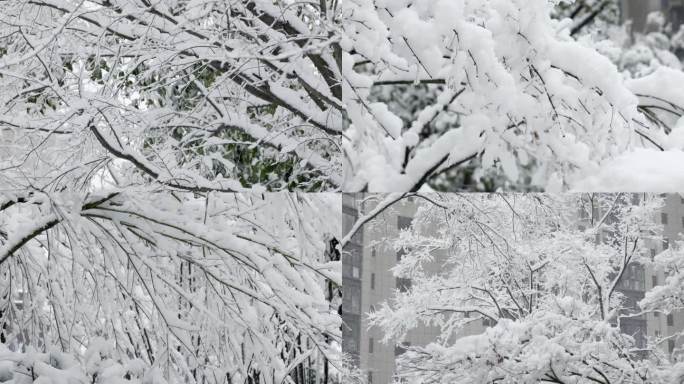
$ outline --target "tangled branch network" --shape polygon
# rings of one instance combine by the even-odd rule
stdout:
[[[334,21],[337,6],[334,2],[300,3],[261,0],[218,2],[209,1],[53,0],[13,0],[0,3],[0,168],[0,185],[18,189],[30,186],[40,189],[81,188],[93,182],[105,180],[121,186],[145,183],[168,189],[200,192],[217,191],[334,190],[340,188],[342,171],[340,143],[342,124],[339,36]]]
[[[479,178],[492,171],[503,179],[491,188],[520,188],[551,191],[574,190],[596,191],[625,190],[674,191],[684,187],[684,176],[681,171],[668,171],[662,164],[682,162],[684,145],[680,138],[684,123],[684,92],[670,85],[684,83],[683,72],[663,65],[641,78],[631,79],[592,45],[591,38],[579,39],[580,31],[595,14],[571,13],[586,18],[577,21],[564,17],[553,17],[558,1],[536,0],[473,0],[411,1],[351,0],[343,3],[343,93],[350,123],[342,141],[346,156],[345,183],[349,191],[416,191],[425,186],[447,190],[473,189],[463,178]],[[582,11],[585,1],[576,7]]]

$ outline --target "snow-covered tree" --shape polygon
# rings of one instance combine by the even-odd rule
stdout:
[[[340,196],[283,193],[255,194],[160,192],[141,187],[137,189],[101,191],[97,193],[60,192],[7,193],[0,195],[0,340],[14,351],[62,352],[74,356],[84,368],[82,373],[95,383],[105,376],[119,379],[118,383],[143,377],[150,369],[170,383],[335,383],[340,372],[341,321],[339,317],[341,269],[336,245],[340,229]]]
[[[682,159],[684,146],[679,138],[684,110],[684,94],[669,85],[684,82],[684,73],[663,66],[648,76],[627,81],[612,61],[590,44],[575,39],[596,19],[608,24],[615,1],[487,0],[396,0],[351,0],[342,4],[343,95],[350,123],[343,138],[347,190],[354,191],[413,191],[427,185],[450,190],[468,188],[468,181],[454,172],[470,166],[473,177],[478,180],[492,170],[505,179],[496,181],[495,187],[521,186],[525,189],[568,190],[676,190],[684,185],[682,172],[664,170],[662,164]],[[636,182],[646,174],[652,177],[647,183]],[[601,176],[586,181],[593,173]],[[555,8],[564,3],[566,10]],[[427,94],[427,104],[421,94]]]
[[[150,183],[178,190],[201,191],[281,190],[286,189],[328,190],[340,187],[342,171],[340,144],[342,121],[339,38],[334,21],[337,13],[337,0],[306,2],[259,0],[218,2],[201,0],[137,1],[122,0],[13,0],[0,2],[0,156],[0,185],[18,188],[30,185],[39,188],[74,189],[104,176],[126,185]]]
[[[684,257],[682,257],[682,246],[681,241],[678,241],[673,248],[667,250],[654,257],[654,264],[664,270],[668,276],[664,285],[656,287],[646,295],[645,299],[640,304],[647,309],[657,309],[669,312],[684,309]]]
[[[673,292],[672,288],[659,298],[650,293],[641,304],[643,309],[621,291],[633,267],[652,263],[647,251],[659,237],[660,225],[654,222],[663,200],[650,195],[612,194],[584,195],[490,194],[414,195],[422,201],[409,229],[402,231],[398,238],[384,239],[391,249],[404,252],[401,260],[393,270],[396,278],[411,279],[411,287],[404,292],[396,291],[394,297],[368,315],[372,326],[381,328],[387,341],[401,342],[410,330],[423,326],[434,326],[441,330],[439,338],[426,346],[412,346],[398,358],[398,376],[414,383],[603,383],[679,383],[684,367],[669,360],[656,345],[642,335],[627,334],[621,326],[622,322],[651,310],[647,302],[662,304]],[[679,289],[674,294],[681,309],[681,281],[673,277],[668,282]],[[484,319],[490,326],[473,335],[472,323],[480,324]],[[439,263],[438,274],[425,272],[426,264]],[[390,200],[380,198],[377,207],[391,207]]]

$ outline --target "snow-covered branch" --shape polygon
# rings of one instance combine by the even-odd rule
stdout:
[[[0,101],[6,119],[0,120],[0,181],[11,188],[52,186],[73,189],[88,182],[114,179],[122,186],[144,183],[157,184],[167,189],[198,191],[282,190],[287,189],[328,190],[340,188],[342,173],[340,144],[343,110],[340,80],[338,14],[334,2],[306,3],[255,0],[229,3],[176,0],[159,3],[119,1],[13,0],[0,4],[0,85],[3,90]]]
[[[341,275],[339,256],[333,251],[339,235],[340,198],[334,195],[209,193],[203,196],[187,192],[166,193],[143,188],[135,191],[117,190],[93,195],[71,192],[47,193],[37,191],[30,196],[8,195],[1,199],[0,228],[8,236],[0,239],[0,279],[2,323],[1,339],[15,348],[58,348],[86,360],[82,347],[95,348],[100,337],[113,346],[108,353],[115,362],[134,359],[160,370],[158,374],[170,383],[205,382],[301,383],[300,374],[334,384],[340,369],[341,321],[339,315]],[[119,369],[111,376],[123,379],[126,372]]]
[[[415,191],[427,185],[444,190],[493,189],[482,181],[493,177],[498,188],[598,191],[626,190],[673,191],[684,184],[684,174],[662,169],[665,158],[684,159],[680,135],[684,97],[678,88],[667,85],[684,82],[684,75],[679,69],[666,67],[670,61],[637,79],[627,80],[608,54],[624,48],[586,35],[581,41],[575,40],[593,22],[617,17],[617,1],[578,1],[572,3],[542,0],[474,1],[400,1],[352,0],[343,4],[343,92],[350,122],[343,141],[349,171],[344,183],[350,191],[386,192]]]

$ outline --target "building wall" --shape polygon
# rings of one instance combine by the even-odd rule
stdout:
[[[415,213],[416,207],[415,202],[406,199],[381,214],[372,226],[365,226],[364,231],[365,245],[363,250],[364,268],[367,272],[362,281],[362,306],[365,313],[371,312],[383,302],[392,297],[399,284],[410,285],[409,281],[397,281],[390,269],[396,265],[401,254],[386,246],[381,241],[398,237],[400,228],[408,227]],[[396,341],[392,340],[386,343],[382,343],[383,335],[378,328],[370,328],[366,317],[362,319],[362,329],[361,367],[372,379],[372,383],[390,383],[395,370],[395,363],[396,355],[402,351],[395,346]],[[419,345],[434,339],[431,335],[431,330],[426,329],[407,335],[406,342],[412,345]],[[372,209],[373,205],[366,208]]]
[[[620,4],[621,18],[623,22],[628,20],[632,20],[632,30],[636,32],[648,32],[646,26],[646,21],[647,17],[650,12],[661,11],[666,15],[666,21],[672,24],[673,31],[677,31],[684,21],[684,0],[620,0]]]
[[[669,315],[663,314],[649,314],[636,317],[622,318],[620,323],[622,332],[635,336],[638,347],[645,347],[648,342],[658,338],[671,336],[684,329],[684,312],[677,312]],[[626,306],[632,308],[626,312],[634,313],[639,311],[637,303],[644,298],[645,292],[658,285],[663,285],[667,276],[663,270],[657,270],[648,265],[644,266],[635,263],[630,266],[617,287],[617,291],[626,296],[628,302]],[[677,240],[681,240],[684,229],[684,198],[677,194],[662,195],[665,199],[665,205],[657,214],[663,227],[662,235],[664,240],[661,242],[648,244],[651,257],[668,249]],[[684,345],[684,338],[673,338],[671,342],[665,341],[658,346],[665,352],[670,353]],[[635,194],[633,199],[635,203],[643,195]],[[596,241],[603,241],[600,236]],[[601,217],[601,212],[597,212],[598,216]]]
[[[646,286],[646,270],[641,264],[631,263],[626,269],[622,277],[616,287],[616,291],[623,295],[626,301],[620,315],[632,315],[641,311],[640,310],[637,303],[644,298]],[[630,335],[634,337],[637,347],[641,348],[646,346],[647,339],[646,338],[647,320],[645,316],[634,316],[624,317],[620,319],[620,328],[622,333]],[[581,195],[586,205],[585,210],[580,209],[579,214],[579,227],[583,230],[592,227],[601,220],[605,213],[600,208],[596,202],[592,200],[592,195]],[[596,243],[610,242],[610,233],[604,228],[597,234],[595,239]],[[614,223],[617,217],[612,214],[607,216],[605,223],[610,224]],[[632,194],[631,204],[638,204],[641,195],[637,194]],[[590,213],[588,210],[589,206],[593,207]],[[613,323],[617,323],[616,319]]]
[[[621,0],[620,5],[622,21],[631,20],[632,22],[632,27],[634,32],[643,32],[645,28],[647,15],[651,12],[663,10],[665,4],[659,0]]]
[[[636,317],[621,318],[620,325],[623,333],[633,335],[639,347],[645,347],[647,343],[657,338],[671,336],[684,329],[684,312],[668,314],[649,314]],[[658,285],[663,285],[667,276],[663,270],[657,270],[649,265],[634,264],[630,265],[617,287],[617,291],[626,296],[628,309],[624,314],[640,312],[637,303],[645,297],[645,292]],[[655,214],[663,226],[662,234],[664,241],[648,244],[651,257],[668,249],[677,240],[681,240],[684,229],[684,198],[677,194],[664,194],[665,203],[661,211]],[[658,346],[665,352],[670,353],[684,345],[684,338],[673,338],[671,342],[665,341]],[[634,194],[633,202],[637,203],[639,199],[644,197],[640,194]],[[601,217],[602,212],[595,212],[594,217]],[[597,241],[603,241],[603,235],[597,237]],[[588,220],[581,225],[588,227]],[[671,358],[677,358],[674,354]],[[609,222],[613,219],[608,217]]]
[[[414,199],[405,199],[380,215],[372,224],[364,227],[362,294],[362,312],[367,313],[380,306],[381,303],[391,298],[402,285],[410,287],[410,281],[395,278],[391,270],[400,259],[402,253],[383,245],[381,241],[398,237],[401,228],[409,226],[418,206]],[[362,316],[361,344],[360,355],[361,367],[373,384],[384,384],[391,383],[396,367],[396,357],[403,353],[403,349],[397,346],[397,340],[391,340],[386,343],[382,343],[383,333],[377,328],[368,328],[368,317]],[[423,346],[435,341],[441,333],[439,328],[422,326],[409,331],[402,345]],[[435,261],[424,266],[424,271],[428,274],[436,274],[441,271],[445,256],[444,252],[436,252],[433,256]],[[470,323],[463,335],[483,332],[484,327],[481,322]],[[438,224],[419,229],[430,233],[437,230]],[[364,211],[372,209],[374,205],[366,205]]]
[[[679,194],[670,194],[665,196],[665,205],[660,215],[660,219],[663,226],[663,232],[664,242],[651,244],[651,255],[655,255],[668,249],[675,244],[675,241],[682,240],[682,234],[684,231],[684,198]],[[684,312],[680,311],[669,315],[663,314],[651,314],[647,315],[647,333],[649,337],[654,338],[671,336],[678,332],[684,331]],[[663,285],[667,277],[664,271],[655,269],[650,266],[646,268],[646,289],[650,289],[657,285]],[[667,353],[671,353],[676,349],[684,347],[684,338],[671,338],[672,341],[665,341],[659,345],[662,350]],[[676,353],[671,357],[675,358],[682,353]]]
[[[362,309],[361,304],[361,279],[363,271],[361,262],[363,243],[363,232],[359,231],[344,248],[342,253],[343,269],[343,302],[342,309],[343,331],[343,341],[342,345],[343,351],[351,355],[353,361],[357,366],[360,364],[361,318]],[[351,228],[358,218],[358,208],[356,202],[355,196],[350,194],[344,194],[342,203],[343,207],[342,211],[343,215],[343,233],[348,233]]]

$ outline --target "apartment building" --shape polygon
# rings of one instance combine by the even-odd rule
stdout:
[[[343,269],[343,297],[342,312],[343,328],[342,333],[343,337],[342,350],[352,356],[353,362],[356,366],[360,366],[361,320],[361,314],[367,312],[361,308],[361,289],[362,265],[363,231],[358,231],[342,251]],[[357,203],[356,196],[349,194],[343,194],[343,233],[348,233],[351,228],[358,218],[360,208]]]
[[[665,352],[671,354],[673,359],[680,359],[682,355],[680,349],[684,349],[684,338],[672,336],[684,329],[684,312],[679,312],[668,314],[656,313],[648,314],[646,319],[647,323],[647,336],[652,339],[667,338],[658,345]],[[675,246],[676,241],[683,240],[682,235],[684,231],[684,197],[679,194],[664,195],[665,204],[660,214],[660,221],[663,226],[663,242],[651,244],[650,252],[651,256],[668,250]],[[662,270],[657,270],[649,266],[645,270],[645,287],[647,291],[656,286],[664,284],[667,274]]]
[[[628,266],[616,289],[626,298],[625,309],[622,314],[630,316],[620,318],[620,327],[622,332],[633,336],[638,347],[646,347],[648,343],[665,338],[658,346],[674,359],[678,358],[677,349],[681,348],[684,340],[673,336],[684,329],[684,312],[667,314],[655,313],[637,316],[631,315],[640,312],[638,302],[644,298],[646,292],[656,286],[665,283],[666,276],[665,271],[655,269],[651,266],[633,263]],[[675,240],[680,240],[684,229],[684,198],[678,194],[663,194],[664,204],[657,218],[663,226],[662,233],[663,241],[648,243],[648,251],[652,257],[661,252],[669,250]],[[636,204],[641,199],[646,197],[642,194],[632,194],[632,203]],[[581,218],[587,221],[580,226],[588,225],[590,212],[580,212]],[[597,234],[597,241],[606,241],[607,232]],[[603,216],[599,209],[592,213],[594,217]],[[610,216],[605,220],[610,224],[615,218]]]
[[[401,230],[409,227],[415,214],[417,206],[415,201],[407,199],[385,212],[375,221],[374,225],[364,228],[364,234],[366,241],[363,251],[363,270],[367,272],[362,279],[362,307],[364,311],[371,312],[384,301],[393,296],[395,290],[402,291],[410,289],[412,280],[403,278],[396,278],[390,270],[400,261],[403,254],[402,250],[396,251],[383,240],[396,238]],[[367,318],[363,318],[361,336],[363,341],[361,347],[361,367],[367,374],[368,383],[390,383],[395,370],[395,363],[396,357],[403,353],[407,346],[425,345],[436,340],[439,334],[439,329],[434,327],[423,327],[411,331],[402,342],[394,340],[387,343],[382,342],[383,334],[378,328],[369,328]],[[424,270],[428,273],[438,273],[440,264],[443,260],[443,254],[434,254],[435,261]],[[429,231],[437,228],[425,228]],[[369,205],[368,209],[374,208]]]
[[[359,366],[366,374],[368,384],[378,383],[385,384],[392,382],[396,366],[396,358],[404,352],[407,346],[423,346],[436,340],[441,331],[435,327],[422,327],[410,331],[404,340],[383,342],[383,333],[378,328],[370,328],[367,317],[362,314],[373,312],[381,304],[393,296],[396,290],[403,291],[411,288],[411,279],[396,278],[391,270],[401,259],[403,252],[394,250],[386,241],[397,237],[400,231],[410,226],[418,206],[412,197],[395,204],[391,209],[385,211],[374,220],[372,225],[366,225],[358,235],[359,243],[353,242],[344,257],[348,257],[343,264],[343,282],[345,294],[358,294],[357,285],[360,281],[360,316],[354,312],[356,303],[350,298],[345,300],[347,305],[343,307],[343,319],[348,323],[345,338],[346,351],[358,353]],[[361,204],[363,195],[355,195],[356,201],[345,195],[345,220],[349,220],[361,212],[373,210],[375,202],[371,201]],[[425,273],[440,273],[445,254],[437,252],[433,255],[434,262],[425,266]],[[481,333],[485,328],[481,322],[472,322],[462,335]],[[435,226],[420,229],[428,232],[436,230]],[[351,223],[345,222],[345,229],[351,227]],[[352,206],[358,210],[352,214]],[[356,244],[361,244],[360,251]],[[361,255],[360,262],[356,255]],[[359,334],[354,331],[359,327]],[[349,314],[344,308],[349,308]]]
[[[631,263],[625,270],[616,287],[616,291],[623,295],[626,301],[623,305],[622,316],[619,323],[622,333],[634,336],[637,348],[644,348],[647,343],[647,319],[645,315],[634,316],[640,312],[638,302],[644,298],[646,290],[645,282],[647,273],[643,265],[636,263]],[[579,220],[578,225],[581,230],[594,227],[603,220],[606,225],[602,226],[602,230],[596,233],[595,243],[610,243],[612,233],[607,228],[618,219],[613,213],[603,218],[606,213],[602,209],[595,195],[582,195],[582,202],[578,209]],[[644,196],[634,193],[627,204],[637,204]]]

